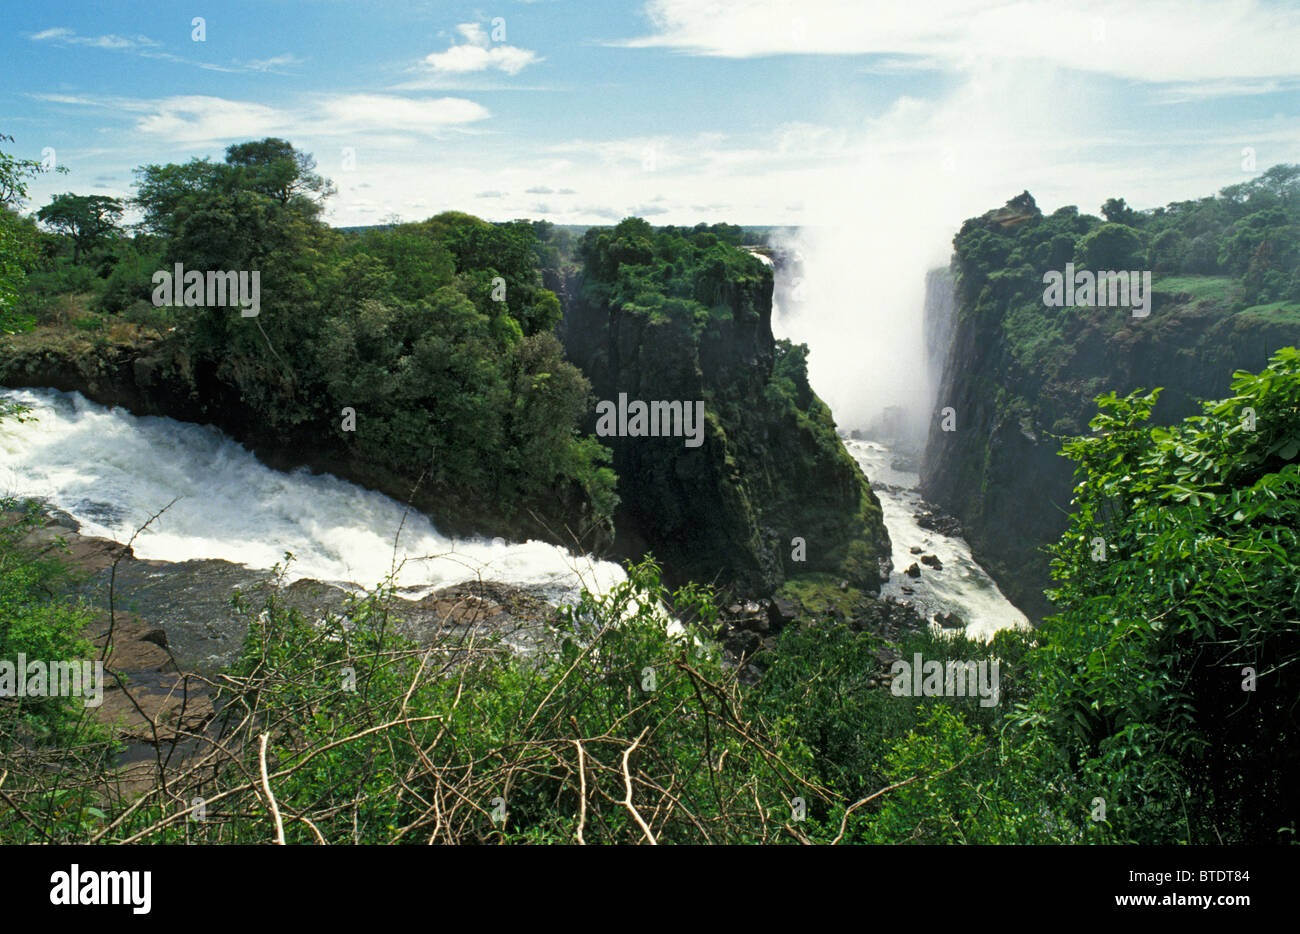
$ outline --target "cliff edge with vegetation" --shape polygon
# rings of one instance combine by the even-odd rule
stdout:
[[[1198,411],[1200,400],[1217,398],[1238,369],[1260,370],[1275,350],[1300,341],[1300,167],[1279,166],[1217,195],[1137,213],[1119,199],[1108,200],[1099,219],[1067,206],[1045,216],[1026,191],[999,210],[966,221],[955,238],[950,276],[955,295],[951,332],[922,471],[922,488],[926,497],[960,519],[975,554],[1008,596],[1034,618],[1051,608],[1042,591],[1050,584],[1045,546],[1061,537],[1071,508],[1071,467],[1060,454],[1063,437],[1086,433],[1098,394],[1164,387],[1151,416],[1157,424],[1170,424]],[[1050,307],[1044,303],[1044,274],[1070,263],[1078,270],[1150,270],[1153,291],[1148,316],[1135,316],[1130,307]],[[952,408],[951,432],[943,429],[944,408]],[[931,322],[930,331],[943,334],[943,322]],[[933,278],[931,289],[947,287]]]
[[[680,575],[760,593],[771,593],[790,575],[825,572],[872,592],[888,572],[890,550],[879,503],[866,478],[840,442],[828,407],[812,392],[807,379],[805,346],[774,340],[771,328],[772,269],[739,247],[739,228],[656,229],[633,217],[611,229],[589,230],[579,245],[581,264],[568,285],[570,300],[562,330],[568,356],[584,371],[599,399],[704,401],[705,422],[702,446],[688,448],[680,438],[607,437],[619,478],[618,545],[629,554],[648,550]]]

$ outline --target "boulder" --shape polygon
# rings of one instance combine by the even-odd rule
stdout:
[[[768,614],[773,626],[778,629],[795,620],[800,614],[800,608],[796,601],[780,596],[773,596],[768,605]]]
[[[183,738],[183,734],[201,731],[215,713],[207,684],[192,676],[172,674],[146,679],[141,676],[128,680],[124,689],[106,672],[103,704],[96,709],[96,717],[102,723],[112,726],[120,737],[129,742],[152,744],[172,743]]]
[[[955,612],[941,612],[935,615],[934,621],[941,627],[947,629],[957,629],[964,628],[965,622],[961,616]]]

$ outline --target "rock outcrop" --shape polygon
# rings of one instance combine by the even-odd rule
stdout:
[[[22,547],[60,562],[72,572],[68,589],[85,600],[91,614],[82,635],[97,649],[104,666],[103,701],[95,710],[96,719],[111,728],[124,747],[119,760],[128,787],[138,779],[146,785],[160,756],[178,767],[188,753],[204,748],[200,738],[220,709],[219,672],[236,660],[247,629],[247,618],[232,611],[229,600],[237,588],[253,596],[268,583],[270,572],[252,570],[220,560],[173,562],[137,559],[128,545],[80,533],[73,518],[47,509],[48,521],[24,535]],[[527,653],[555,644],[554,607],[529,589],[492,582],[473,581],[443,588],[418,599],[396,595],[392,602],[391,627],[421,645],[437,641],[443,648],[493,638],[516,652]],[[298,580],[278,590],[283,603],[315,619],[327,614],[346,616],[350,594],[340,587],[312,580]],[[0,524],[16,521],[18,513],[2,513]]]
[[[603,438],[613,451],[622,503],[616,517],[616,551],[629,556],[649,551],[664,564],[670,584],[690,580],[719,584],[749,595],[771,594],[788,575],[817,571],[831,572],[873,591],[888,573],[890,548],[878,500],[865,477],[836,435],[830,413],[801,375],[792,406],[774,397],[773,373],[779,349],[771,331],[772,276],[768,269],[746,280],[727,280],[718,305],[729,313],[712,316],[698,333],[686,322],[640,310],[614,307],[591,298],[579,276],[563,290],[571,297],[562,332],[568,356],[589,378],[598,399],[682,400],[704,400],[706,414],[703,445],[689,448],[678,438]],[[798,561],[794,539],[803,539],[807,560]]]

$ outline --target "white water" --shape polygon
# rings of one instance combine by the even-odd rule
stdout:
[[[965,632],[970,637],[987,641],[999,630],[1012,627],[1029,627],[1029,622],[1025,615],[1006,599],[996,584],[974,559],[965,540],[923,528],[915,521],[921,505],[918,473],[893,469],[894,454],[884,445],[873,441],[845,440],[846,447],[868,477],[881,503],[884,519],[892,544],[893,573],[889,582],[882,586],[882,595],[894,596],[912,603],[923,615],[955,611],[966,621]],[[911,546],[920,546],[923,554],[937,556],[943,567],[940,571],[919,562],[921,555],[910,552]],[[922,572],[919,579],[911,579],[903,572],[915,562]],[[906,586],[914,592],[908,595],[901,589]]]
[[[916,521],[922,503],[917,472],[894,469],[895,451],[881,442],[844,439],[846,448],[864,471],[881,503],[884,521],[891,540],[893,568],[891,580],[882,586],[880,593],[910,602],[919,612],[931,618],[940,613],[957,613],[965,622],[965,635],[987,641],[1000,629],[1030,626],[1027,617],[1004,596],[993,580],[974,559],[965,540],[922,528]],[[809,344],[811,378],[814,390],[826,400],[834,397],[824,389],[846,390],[849,386],[827,387],[817,380],[813,359],[829,349],[840,358],[853,350],[836,322],[844,313],[842,308],[828,320],[822,321],[816,312],[829,306],[815,280],[816,267],[804,266],[810,280],[805,283],[804,298],[790,315],[774,303],[772,325],[775,336]],[[899,407],[917,419],[918,405],[913,400],[926,398],[929,378],[924,366],[911,362],[916,353],[910,336],[901,347],[875,346],[875,356],[895,352],[906,376],[890,375],[891,394],[885,397],[886,403],[908,402]],[[846,372],[841,370],[841,383],[853,384],[864,369],[874,368],[873,358],[862,357]],[[884,402],[865,396],[849,409],[848,419],[854,412],[880,415]],[[943,568],[938,571],[920,562],[921,554],[937,556]],[[915,562],[921,570],[921,578],[913,580],[903,572]],[[769,257],[755,253],[756,258],[775,268]],[[880,345],[897,339],[884,331]],[[844,416],[839,408],[833,408],[839,422]],[[911,551],[913,545],[922,548],[920,555]],[[919,314],[913,323],[919,333]]]
[[[289,551],[296,557],[287,576],[369,587],[385,580],[394,564],[394,537],[402,529],[395,560],[402,566],[395,581],[417,599],[432,590],[481,577],[510,584],[539,586],[556,599],[569,599],[583,586],[600,593],[627,577],[619,565],[578,556],[543,542],[509,543],[501,539],[453,539],[439,533],[426,517],[396,501],[327,474],[314,475],[304,469],[286,473],[273,470],[215,428],[153,417],[140,417],[89,402],[79,394],[42,390],[0,390],[0,397],[30,406],[38,421],[19,424],[10,419],[0,424],[0,492],[42,499],[78,519],[83,533],[125,542],[148,519],[175,498],[180,498],[134,540],[136,557],[172,561],[217,558],[259,569],[273,567]]]

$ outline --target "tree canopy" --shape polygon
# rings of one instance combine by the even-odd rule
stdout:
[[[119,224],[124,212],[124,206],[119,199],[98,195],[79,195],[65,193],[56,196],[37,213],[37,219],[55,230],[69,234],[74,244],[74,262],[79,261],[81,254],[103,240],[119,231]]]

